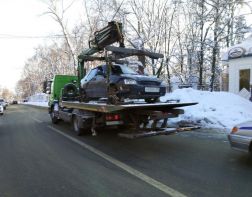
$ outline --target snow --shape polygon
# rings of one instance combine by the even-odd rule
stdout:
[[[132,40],[131,41],[131,42],[134,46],[136,49],[143,49],[143,46],[144,42],[141,37],[137,37],[139,38],[136,38]]]
[[[244,40],[244,41],[239,44],[237,44],[228,48],[225,53],[224,51],[222,54],[221,60],[222,59],[223,61],[227,61],[228,59],[228,55],[229,51],[237,47],[241,47],[241,48],[245,49],[245,55],[250,55],[252,52],[252,35],[251,35]]]
[[[195,123],[199,125],[204,128],[212,128],[224,130],[230,132],[231,128],[239,123],[247,121],[252,120],[252,102],[232,93],[226,92],[217,92],[201,91],[190,88],[186,88],[182,89],[178,89],[171,93],[167,93],[164,97],[161,97],[161,101],[174,100],[178,100],[181,102],[198,102],[198,104],[192,106],[184,107],[185,113],[177,118],[170,119],[173,123],[182,121],[191,123]],[[48,107],[47,95],[43,94],[38,94],[29,98],[29,101],[23,104],[35,105],[44,107]]]
[[[179,117],[172,120],[173,121],[178,121],[185,120],[194,123],[198,124],[205,128],[217,128],[224,129],[228,132],[235,125],[245,121],[252,120],[252,102],[232,93],[226,92],[215,92],[203,91],[195,90],[191,88],[186,88],[182,89],[178,89],[171,93],[166,94],[164,97],[161,97],[161,101],[171,100],[174,99],[174,100],[178,99],[182,102],[198,102],[198,104],[193,106],[184,107],[185,113]]]
[[[23,102],[22,104],[32,105],[37,106],[44,107],[48,107],[48,102],[33,102],[27,101],[29,102]]]
[[[24,102],[21,104],[33,105],[35,106],[48,107],[48,95],[44,93],[38,93],[36,94],[31,96],[27,98],[28,102]]]

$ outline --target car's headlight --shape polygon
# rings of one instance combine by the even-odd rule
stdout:
[[[137,84],[137,81],[132,79],[124,79],[124,84],[130,85],[129,84],[131,85],[136,84]]]

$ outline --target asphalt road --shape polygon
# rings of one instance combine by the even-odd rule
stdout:
[[[107,130],[99,133],[97,137],[89,136],[77,137],[71,130],[71,126],[63,122],[58,125],[52,125],[46,110],[22,105],[12,105],[5,112],[4,116],[0,116],[0,197],[59,196],[153,196],[169,196],[166,191],[172,196],[236,196],[250,196],[252,192],[252,155],[231,150],[225,134],[212,130],[201,130],[170,136],[161,136],[132,140],[117,137],[115,131]]]

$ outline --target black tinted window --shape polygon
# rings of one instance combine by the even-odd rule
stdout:
[[[119,75],[123,73],[121,67],[116,65],[113,65],[111,68],[111,70],[112,74],[117,75]]]
[[[127,66],[123,65],[112,65],[111,68],[111,74],[114,75],[129,74],[137,74],[135,71]],[[106,73],[106,68],[107,68],[105,64],[102,68],[104,73]]]

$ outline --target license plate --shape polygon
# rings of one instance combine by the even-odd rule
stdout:
[[[156,93],[160,91],[160,88],[152,87],[145,87],[145,92],[147,92]]]

